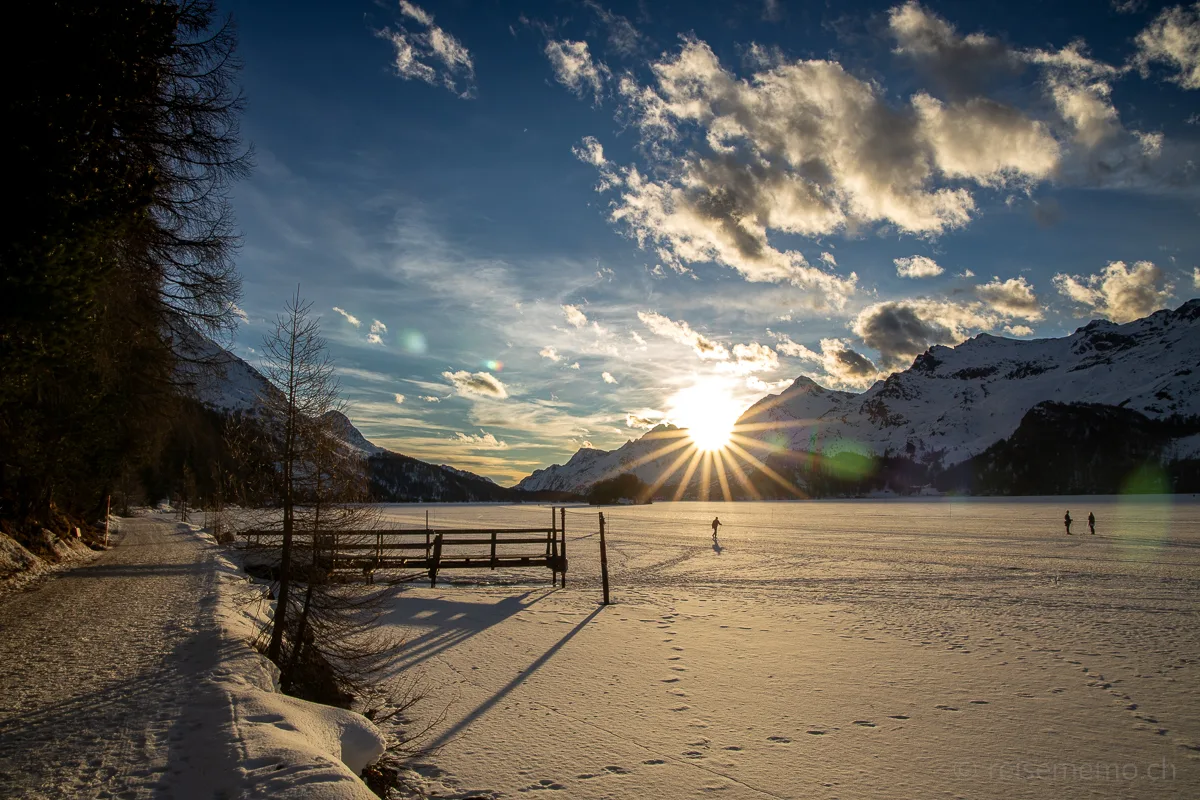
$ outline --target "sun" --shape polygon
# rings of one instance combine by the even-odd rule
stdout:
[[[675,424],[686,429],[696,448],[702,451],[722,450],[728,446],[734,426],[742,411],[741,407],[730,394],[727,384],[717,379],[699,379],[692,386],[679,391],[669,401],[670,415]]]

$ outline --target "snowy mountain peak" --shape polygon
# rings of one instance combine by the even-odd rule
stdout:
[[[1099,319],[1062,338],[1025,340],[982,334],[953,347],[937,344],[916,358],[910,368],[879,381],[862,394],[828,389],[802,375],[778,395],[768,395],[749,408],[738,421],[745,433],[776,450],[799,452],[865,448],[879,455],[900,454],[949,466],[965,461],[1013,434],[1028,411],[1045,402],[1121,407],[1153,419],[1198,417],[1200,408],[1200,298],[1122,325]],[[566,463],[535,472],[520,483],[520,488],[584,491],[595,481],[630,470],[651,484],[679,457],[677,451],[655,456],[666,441],[659,427],[613,451],[581,450]]]

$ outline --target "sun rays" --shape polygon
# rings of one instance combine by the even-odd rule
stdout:
[[[780,418],[788,415],[769,413],[778,405],[769,398],[747,416],[720,378],[703,378],[676,393],[669,402],[671,425],[656,428],[642,438],[653,447],[637,459],[620,464],[602,477],[606,479],[636,470],[648,485],[645,498],[731,500],[740,497],[762,499],[764,492],[796,498],[808,498],[808,493],[787,476],[797,468],[809,472],[823,460],[819,452],[809,452],[798,458],[787,444],[788,431],[806,430],[816,451],[819,420]],[[654,467],[647,475],[647,465]]]

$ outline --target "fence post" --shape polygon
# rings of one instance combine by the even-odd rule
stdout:
[[[105,537],[104,541],[105,547],[109,547],[109,528],[111,512],[111,494],[107,495],[106,507],[105,530]]]
[[[431,588],[436,588],[436,579],[440,564],[442,545],[442,534],[438,533],[434,538],[433,543],[433,553],[429,568],[429,572]]]
[[[610,604],[609,580],[606,549],[605,530],[605,519],[603,513],[599,512],[600,559],[602,575],[603,597],[603,604],[606,605]]]
[[[566,575],[568,566],[567,557],[565,526],[565,516],[566,510],[563,506],[560,510],[560,530],[562,543],[561,548],[561,585],[564,589],[566,585]]]
[[[490,564],[492,570],[495,570],[496,566],[497,531],[492,531],[491,536],[491,541]]]

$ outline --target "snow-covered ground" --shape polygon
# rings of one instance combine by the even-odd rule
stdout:
[[[0,797],[57,800],[64,798],[174,798],[178,800],[253,797],[364,800],[375,797],[355,775],[383,750],[378,731],[359,715],[290,698],[275,692],[275,670],[248,643],[267,606],[262,587],[251,585],[210,538],[161,516],[123,521],[118,545],[86,566],[52,575],[37,590],[11,595],[0,604]]]
[[[681,503],[606,510],[614,606],[600,607],[595,508],[568,511],[569,586],[551,590],[547,573],[447,572],[445,585],[398,584],[386,623],[409,636],[403,666],[421,670],[449,711],[432,736],[441,749],[416,770],[427,791],[445,796],[513,796],[542,791],[580,798],[722,796],[744,798],[1192,798],[1200,795],[1200,504],[1194,498],[1051,498],[728,504]],[[432,526],[548,524],[549,510],[529,507],[433,506]],[[423,526],[425,507],[393,505],[386,514],[393,521]],[[715,545],[708,525],[715,514],[723,522]],[[1061,521],[1067,508],[1076,521],[1069,537]],[[1098,516],[1096,537],[1086,531],[1089,510]]]

